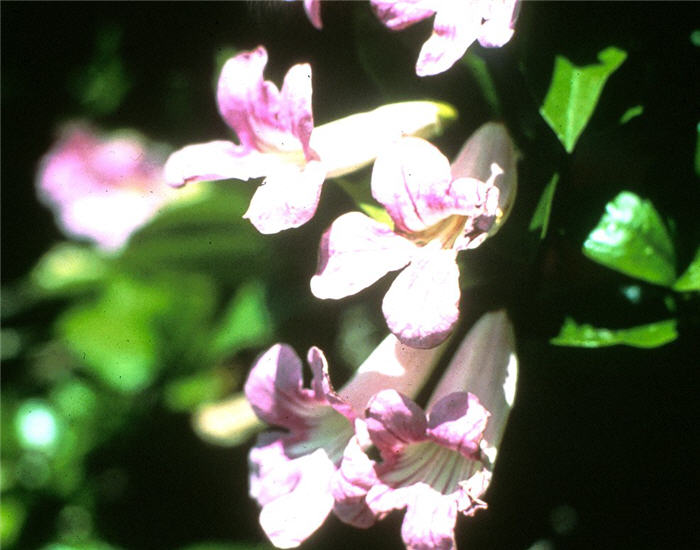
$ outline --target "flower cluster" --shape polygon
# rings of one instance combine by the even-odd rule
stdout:
[[[89,237],[104,249],[116,249],[178,191],[172,189],[201,181],[232,179],[257,184],[244,217],[263,235],[300,227],[312,219],[320,203],[324,182],[372,165],[370,188],[376,207],[357,202],[369,215],[352,211],[339,216],[321,236],[316,271],[310,281],[310,291],[319,299],[339,299],[358,293],[392,271],[400,271],[383,299],[382,309],[390,334],[340,390],[333,389],[324,352],[313,346],[306,357],[312,372],[311,387],[303,387],[303,363],[290,346],[279,343],[258,357],[245,383],[245,395],[256,415],[275,429],[262,434],[250,453],[250,495],[261,505],[260,524],[272,543],[281,548],[296,547],[317,530],[331,511],[344,522],[365,529],[393,510],[406,509],[401,535],[408,549],[455,549],[454,529],[458,514],[471,515],[481,509],[514,396],[516,373],[513,332],[505,312],[487,313],[474,325],[455,354],[424,409],[414,401],[431,374],[459,320],[461,295],[458,255],[479,246],[499,229],[512,207],[517,185],[515,148],[503,123],[489,122],[476,129],[452,163],[429,141],[456,112],[446,103],[413,101],[385,105],[316,126],[312,106],[312,69],[308,63],[295,64],[287,72],[281,88],[264,78],[268,52],[262,45],[229,58],[220,72],[216,94],[219,113],[236,137],[187,145],[170,155],[164,164],[136,137],[101,138],[86,126],[71,126],[44,159],[38,177],[39,194],[56,212],[60,224],[71,235]],[[501,46],[511,38],[519,0],[370,0],[371,9],[386,26],[396,31],[434,15],[433,33],[422,49],[415,70],[420,76],[437,74],[450,68],[476,39],[486,47]],[[320,0],[304,0],[304,8],[315,28],[322,29]]]
[[[477,322],[459,348],[429,401],[426,414],[413,400],[433,368],[442,348],[423,350],[407,347],[390,335],[359,368],[354,378],[336,393],[330,382],[326,359],[318,348],[310,348],[307,358],[313,374],[311,388],[303,388],[301,361],[290,347],[279,343],[263,354],[254,365],[245,386],[246,395],[259,418],[279,429],[262,434],[250,454],[250,493],[262,507],[259,522],[274,545],[283,549],[298,546],[321,525],[331,510],[341,521],[365,529],[392,510],[407,509],[401,534],[408,548],[455,548],[454,531],[457,514],[472,515],[486,504],[480,498],[488,488],[495,457],[514,398],[517,370],[512,329],[504,311],[486,314]],[[374,460],[366,453],[372,445],[380,451],[381,460]]]

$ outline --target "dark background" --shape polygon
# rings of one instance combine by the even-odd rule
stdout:
[[[565,314],[602,326],[630,326],[664,318],[664,291],[642,282],[642,302],[632,306],[618,290],[631,280],[584,259],[579,247],[617,191],[628,189],[650,199],[663,216],[671,219],[680,272],[690,262],[700,238],[698,178],[692,173],[698,111],[698,51],[689,38],[700,25],[696,3],[525,2],[513,41],[500,50],[478,50],[492,71],[503,105],[502,114],[522,152],[519,198],[511,219],[489,249],[475,251],[476,259],[490,264],[489,281],[466,309],[467,319],[481,308],[507,307],[515,322],[521,366],[518,397],[488,496],[489,511],[458,524],[460,548],[523,549],[545,538],[553,548],[698,548],[697,465],[698,299],[679,303],[680,338],[654,351],[620,347],[590,350],[550,346]],[[35,200],[33,181],[37,160],[49,149],[59,122],[89,115],[103,128],[135,127],[151,137],[177,146],[227,135],[214,103],[215,53],[225,48],[249,49],[264,43],[271,57],[265,76],[278,83],[291,63],[310,61],[313,67],[315,120],[320,123],[386,102],[431,97],[456,105],[461,119],[437,142],[450,157],[469,133],[491,116],[466,69],[458,65],[442,76],[420,80],[412,72],[420,45],[430,32],[429,22],[393,35],[372,18],[365,3],[323,2],[324,32],[317,32],[306,20],[300,3],[250,2],[184,3],[2,3],[2,277],[4,286],[18,280],[60,236],[48,211]],[[134,549],[174,548],[200,540],[262,540],[255,503],[247,498],[245,449],[222,449],[203,443],[191,431],[188,418],[163,411],[97,450],[90,459],[91,472],[104,472],[117,463],[129,473],[129,485],[118,499],[97,503],[97,531],[111,544]],[[554,55],[562,54],[577,64],[595,63],[597,52],[611,44],[626,50],[630,56],[605,87],[600,104],[570,159],[536,112],[548,86]],[[75,77],[93,60],[98,33],[111,28],[121,31],[120,55],[132,86],[116,111],[96,115],[75,93]],[[306,544],[306,548],[400,548],[399,513],[366,532],[351,529],[332,518]],[[541,244],[526,234],[529,218],[554,165],[562,172],[547,239]],[[17,547],[34,549],[49,540],[58,503],[44,497],[33,510]],[[332,204],[316,225],[284,238],[298,247],[333,217]],[[637,103],[645,106],[644,115],[621,127],[615,124],[624,111]],[[306,326],[286,335],[300,350],[315,327]],[[376,36],[369,60],[357,53],[364,36]],[[3,369],[4,384],[17,380]]]

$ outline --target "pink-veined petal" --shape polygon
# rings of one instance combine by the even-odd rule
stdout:
[[[407,444],[425,439],[427,424],[426,416],[422,409],[410,399],[391,389],[378,392],[370,402],[367,409],[365,421],[372,441],[380,450],[384,459],[390,459],[392,455],[400,452]]]
[[[270,159],[254,150],[244,152],[240,146],[228,141],[214,141],[206,143],[196,144],[187,146],[171,154],[164,167],[164,177],[167,184],[178,187],[191,182],[234,178],[244,180],[259,177],[265,174],[269,167]]]
[[[303,428],[303,419],[299,414],[305,408],[312,408],[317,404],[312,391],[302,387],[302,364],[294,349],[285,344],[276,344],[259,357],[250,372],[244,387],[245,395],[257,415],[263,420],[269,424],[285,427],[289,429]]]
[[[393,30],[401,30],[422,20],[429,17],[435,13],[435,0],[371,0],[371,5],[376,15],[384,25]]]
[[[377,157],[372,172],[371,184],[373,197],[385,207],[399,230],[407,232],[417,232],[425,229],[448,216],[451,203],[448,193],[451,180],[449,160],[434,146],[421,138],[407,137],[388,148]]]
[[[435,388],[428,404],[428,410],[441,399],[454,392],[470,392],[477,396],[480,402],[491,414],[484,433],[484,437],[488,445],[497,449],[500,445],[511,409],[515,399],[518,366],[515,351],[515,334],[506,312],[502,311],[488,313],[481,317],[471,329],[455,353],[448,367]]]
[[[251,448],[248,458],[250,472],[249,481],[249,494],[262,506],[292,491],[298,480],[298,475],[295,465],[285,451],[284,442],[285,432],[275,431],[268,431],[259,435],[255,446]]]
[[[279,103],[279,91],[273,83],[264,81],[263,72],[268,60],[267,50],[261,45],[254,50],[236,55],[227,61],[222,68],[217,87],[217,100],[220,113],[224,119],[236,133],[242,145],[246,148],[258,148],[257,144],[259,139],[256,135],[257,126],[270,120],[271,112]]]
[[[362,450],[357,438],[353,437],[346,446],[341,464],[331,483],[331,490],[335,500],[334,512],[339,519],[344,522],[359,528],[367,528],[375,522],[376,516],[366,504],[365,497],[369,489],[378,482],[374,468],[374,463]]]
[[[289,82],[284,93],[280,93],[275,83],[263,80],[263,72],[268,59],[267,53],[264,47],[260,46],[254,50],[236,55],[225,63],[220,76],[217,89],[217,99],[220,113],[239,138],[243,150],[247,151],[252,149],[262,152],[289,152],[301,151],[304,145],[299,138],[310,132],[309,125],[313,126],[311,114],[311,93],[310,70],[309,65],[296,65],[288,71]],[[308,136],[306,136],[306,146],[308,149]],[[301,131],[299,135],[295,131]]]
[[[514,27],[517,17],[520,5],[519,0],[492,0],[484,5],[488,11],[481,16],[486,20],[481,27],[481,32],[478,39],[481,46],[486,47],[500,47],[506,44],[512,37],[514,33]]]
[[[263,183],[257,188],[243,217],[250,220],[253,225],[263,234],[272,234],[284,230],[301,226],[312,218],[316,210],[320,198],[321,190],[325,177],[325,171],[323,165],[317,161],[311,161],[302,168],[292,165],[279,169],[268,175]]]
[[[296,485],[291,491],[264,505],[260,514],[260,524],[271,542],[278,548],[290,548],[297,547],[320,527],[333,507],[333,497],[329,490],[330,481],[335,471],[335,467],[323,450],[319,449],[312,453],[295,459],[290,463],[295,470]]]
[[[474,394],[463,392],[454,392],[437,401],[429,412],[427,433],[432,440],[446,447],[459,452],[467,458],[477,458],[480,444],[487,422],[489,414]]]
[[[447,70],[463,56],[469,46],[476,40],[479,35],[481,23],[481,15],[478,9],[478,2],[470,1],[449,1],[441,4],[435,18],[431,37],[423,44],[416,66],[416,75],[421,76],[428,76],[438,74]]]
[[[354,294],[370,285],[388,272],[402,267],[408,263],[415,249],[413,244],[394,233],[389,227],[358,212],[350,212],[339,217],[322,236],[319,253],[319,263],[316,274],[312,278],[310,283],[312,292],[316,297],[337,299]]]
[[[412,347],[430,348],[438,345],[449,336],[458,320],[460,295],[459,280],[459,271],[456,261],[456,250],[430,250],[423,248],[420,256],[414,258],[407,268],[397,277],[384,298],[382,308],[389,329],[404,343]]]
[[[418,484],[419,490],[413,492],[411,501],[407,504],[407,508],[402,525],[401,532],[404,543],[409,550],[453,550],[457,547],[454,538],[454,531],[457,514],[457,501],[449,495],[443,495],[422,484]]]
[[[281,92],[280,118],[283,122],[282,126],[289,129],[302,145],[306,160],[318,160],[318,156],[311,150],[309,144],[314,125],[312,110],[312,77],[310,64],[306,63],[294,65],[286,74]],[[282,143],[281,150],[287,150],[287,143]]]
[[[344,400],[336,393],[330,380],[328,369],[328,364],[324,353],[318,348],[314,346],[309,349],[307,356],[307,361],[310,365],[313,376],[312,381],[312,388],[317,399],[327,401],[333,409],[352,421],[356,415],[351,404]]]
[[[321,30],[323,25],[320,13],[321,4],[321,0],[304,0],[304,7],[306,14],[308,18],[315,28]]]

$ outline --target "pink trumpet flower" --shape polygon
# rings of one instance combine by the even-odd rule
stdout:
[[[325,179],[349,173],[371,162],[381,148],[403,136],[423,132],[431,133],[439,127],[440,119],[454,117],[454,111],[448,106],[425,101],[387,105],[370,112],[350,116],[315,128],[312,112],[312,91],[311,68],[309,64],[296,64],[287,72],[281,91],[273,83],[262,78],[268,58],[265,48],[260,46],[254,50],[234,56],[225,63],[218,82],[217,99],[220,114],[238,136],[239,144],[221,140],[187,146],[172,154],[165,164],[165,181],[174,186],[181,186],[191,182],[206,180],[266,178],[254,193],[245,216],[262,233],[270,234],[302,225],[313,217],[320,199],[322,185]]]
[[[519,8],[519,0],[371,0],[372,9],[385,26],[393,30],[401,30],[435,14],[432,36],[423,44],[416,66],[416,75],[425,76],[438,74],[447,70],[464,55],[469,46],[477,39],[483,47],[500,47],[507,43],[514,33],[514,26]]]
[[[73,123],[64,127],[58,141],[42,159],[36,182],[39,199],[53,210],[58,224],[64,232],[73,237],[86,237],[105,250],[115,250],[121,248],[135,230],[149,221],[163,205],[174,198],[174,193],[164,182],[162,174],[162,158],[135,132],[115,133],[109,136],[101,135],[85,123]]]
[[[439,355],[439,350],[416,350],[401,344],[390,334],[360,367],[352,380],[336,393],[329,379],[327,362],[320,349],[312,347],[307,354],[313,375],[311,388],[303,388],[302,363],[292,348],[283,344],[274,345],[255,362],[245,385],[245,394],[258,418],[279,429],[262,434],[249,456],[250,469],[250,494],[261,505],[260,524],[272,543],[279,548],[296,547],[313,533],[323,522],[334,505],[331,487],[346,445],[355,434],[355,425],[371,396],[382,389],[395,387],[410,395],[417,393],[430,373]],[[345,499],[344,512],[355,518],[358,523],[370,523],[374,520],[362,499]]]
[[[333,491],[336,502],[336,512],[342,520],[359,527],[367,527],[367,517],[357,522],[350,511],[344,515],[344,501],[355,502],[362,499],[375,518],[381,518],[393,510],[406,509],[401,532],[408,550],[452,550],[456,548],[454,530],[458,513],[469,516],[487,505],[480,499],[488,488],[495,459],[515,396],[517,369],[512,328],[504,312],[489,313],[479,320],[460,347],[429,402],[426,413],[408,397],[393,389],[381,391],[369,402],[365,420],[371,441],[381,454],[381,460],[375,461],[367,456],[360,441],[355,437],[346,447],[338,476],[334,480]]]
[[[393,228],[358,212],[350,212],[339,217],[322,236],[317,270],[310,282],[312,293],[321,299],[337,299],[357,293],[391,271],[405,268],[395,280],[383,300],[383,312],[389,328],[401,341],[413,347],[428,348],[439,344],[450,334],[458,320],[460,295],[459,270],[456,260],[458,252],[475,248],[496,231],[509,211],[515,196],[516,180],[514,147],[505,128],[501,124],[489,123],[478,129],[465,145],[452,166],[437,148],[422,139],[407,137],[388,149],[376,159],[372,175],[372,194],[386,209],[393,222]]]

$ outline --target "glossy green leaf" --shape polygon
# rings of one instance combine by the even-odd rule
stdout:
[[[614,47],[609,47],[599,53],[598,58],[601,63],[581,67],[575,66],[567,59],[561,56],[556,57],[551,84],[539,112],[553,130],[568,153],[572,152],[580,136],[591,117],[598,101],[605,83],[612,73],[623,63],[627,56],[626,52]]]
[[[540,228],[540,239],[544,239],[547,232],[552,205],[555,192],[559,177],[559,173],[555,173],[545,188],[538,202],[536,209],[529,226],[529,231],[534,231]]]
[[[571,318],[566,317],[558,336],[550,340],[553,345],[595,348],[617,345],[624,345],[641,348],[652,348],[661,346],[674,341],[677,337],[676,320],[672,319],[625,329],[616,329],[599,328],[588,324],[578,324]]]
[[[691,263],[682,275],[678,279],[673,286],[674,290],[685,292],[688,291],[700,291],[700,249],[699,247]]]
[[[588,258],[627,275],[653,283],[668,286],[675,282],[675,256],[673,244],[666,228],[659,215],[651,203],[630,192],[623,191],[607,204],[605,213],[596,227],[588,236],[583,245],[583,252]]]

